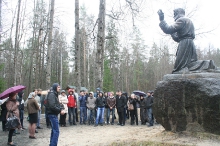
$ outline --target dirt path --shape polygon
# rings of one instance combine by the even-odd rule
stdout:
[[[211,146],[220,146],[220,140],[219,136],[215,136],[215,138],[211,137],[209,138],[205,137],[197,136],[192,137],[191,135],[183,134],[175,134],[171,132],[165,132],[163,127],[159,124],[152,127],[148,127],[145,125],[131,126],[128,121],[125,126],[111,125],[107,125],[95,127],[90,125],[81,125],[64,127],[60,127],[60,133],[58,146],[93,146],[118,145],[115,143],[125,143],[121,145],[127,145],[131,142],[150,141],[162,143],[166,143],[186,145]],[[37,130],[40,132],[36,134],[37,139],[28,139],[28,130],[21,131],[21,134],[17,135],[13,137],[13,141],[17,143],[20,146],[48,146],[50,137],[50,129],[46,128],[45,124],[45,119],[43,119],[42,122],[43,129]],[[7,145],[7,132],[0,132],[0,146]],[[25,126],[27,127],[28,123],[25,120]]]

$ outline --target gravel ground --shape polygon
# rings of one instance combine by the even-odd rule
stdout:
[[[131,142],[150,141],[162,143],[170,143],[174,145],[180,144],[181,145],[185,145],[214,146],[219,146],[220,140],[217,138],[213,139],[211,138],[207,138],[201,139],[201,137],[194,137],[184,134],[177,134],[170,132],[166,132],[162,126],[158,124],[152,127],[148,127],[144,125],[133,126],[129,125],[129,121],[127,121],[125,126],[111,125],[107,125],[95,127],[91,125],[80,125],[78,124],[75,126],[60,127],[60,134],[58,144],[58,146],[100,146],[111,145],[117,143]],[[28,139],[29,134],[27,129],[23,131],[15,136],[13,136],[13,141],[19,146],[48,146],[49,142],[51,129],[46,128],[44,116],[42,115],[41,125],[44,129],[38,129],[39,133],[36,134],[37,139]],[[0,131],[0,146],[7,146],[7,136],[8,132],[4,132]],[[25,119],[24,124],[25,128],[28,126],[28,122]],[[129,145],[128,143],[123,145]]]

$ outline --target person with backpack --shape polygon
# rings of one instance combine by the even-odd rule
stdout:
[[[64,115],[63,114],[65,113],[63,107],[60,105],[58,97],[58,93],[60,92],[60,87],[58,83],[54,83],[52,86],[52,91],[48,93],[47,100],[46,108],[47,110],[48,118],[50,119],[51,125],[51,133],[50,142],[50,146],[57,146],[58,142],[59,134],[59,129],[58,114]]]
[[[73,89],[69,89],[68,91],[69,95],[67,96],[68,102],[67,106],[68,108],[69,122],[70,125],[76,125],[76,120],[75,109],[77,105],[77,100],[75,95],[73,91]]]
[[[49,119],[47,115],[48,115],[47,112],[46,105],[47,107],[47,96],[49,93],[50,92],[52,91],[52,88],[47,90],[47,95],[43,95],[42,96],[43,103],[41,104],[44,105],[45,112],[45,116],[47,128],[51,129],[49,128],[51,128],[51,124]]]

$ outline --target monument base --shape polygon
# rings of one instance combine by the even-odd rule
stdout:
[[[220,73],[196,73],[192,74],[169,74],[164,76],[163,81],[158,82],[156,89],[154,93],[154,99],[153,112],[157,122],[161,124],[166,130],[175,132],[186,131],[203,131],[212,133],[216,134],[220,134],[220,77]]]

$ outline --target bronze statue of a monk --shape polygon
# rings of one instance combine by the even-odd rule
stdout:
[[[207,60],[203,61],[201,60],[197,60],[197,58],[196,49],[193,41],[195,37],[194,26],[192,22],[189,18],[185,17],[185,10],[181,8],[179,8],[174,10],[174,15],[175,23],[172,25],[168,25],[164,20],[164,14],[161,9],[158,12],[160,23],[159,25],[163,32],[167,34],[171,34],[172,39],[177,42],[179,43],[176,54],[176,59],[172,73],[177,74],[187,73],[194,72],[210,72],[217,70],[217,68],[212,60]]]

